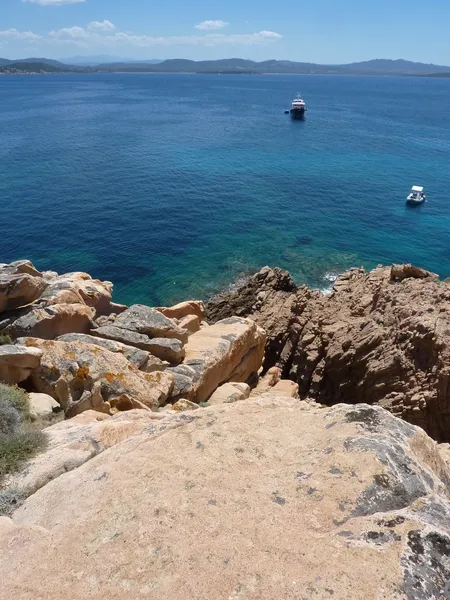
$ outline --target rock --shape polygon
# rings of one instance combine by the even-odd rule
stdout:
[[[45,429],[48,440],[48,446],[46,450],[28,462],[25,468],[18,474],[8,478],[7,485],[13,488],[26,489],[29,494],[33,493],[61,475],[76,469],[84,463],[109,448],[132,436],[140,433],[158,419],[163,418],[159,414],[136,409],[110,416],[94,411],[87,411],[72,418],[58,423]],[[29,394],[33,397],[44,396],[49,397],[44,394]]]
[[[280,381],[281,377],[281,369],[278,367],[271,367],[264,376],[259,379],[255,388],[251,392],[251,396],[258,396],[268,391]]]
[[[269,391],[270,394],[277,396],[282,396],[295,398],[299,398],[299,393],[298,384],[292,381],[288,380],[281,380],[275,384]]]
[[[244,284],[236,290],[216,297],[206,304],[206,316],[209,321],[213,322],[236,315],[244,317],[250,317],[268,333],[265,351],[264,371],[275,365],[281,352],[289,339],[289,329],[292,318],[292,306],[295,300],[296,285],[288,273],[277,268],[264,267],[261,271],[246,280]]]
[[[18,261],[10,264],[4,264],[0,265],[0,313],[4,311],[9,311],[26,305],[36,300],[43,292],[47,285],[41,274],[34,267],[30,261]]]
[[[416,267],[410,264],[404,264],[402,265],[392,265],[391,268],[390,279],[393,281],[398,280],[402,280],[406,278],[429,278],[438,279],[438,275],[435,274],[418,267]]]
[[[220,321],[214,325],[200,330],[189,337],[189,340],[185,347],[185,355],[184,364],[192,368],[196,372],[191,390],[185,397],[196,402],[206,401],[218,386],[230,380],[244,383],[261,365],[264,353],[265,333],[252,320],[236,317]]]
[[[140,368],[147,373],[151,373],[157,371],[164,371],[171,364],[167,361],[164,361],[148,353],[148,360],[144,366]]]
[[[212,407],[155,420],[141,431],[37,490],[11,518],[0,520],[0,575],[3,596],[9,600],[78,598],[145,599],[259,599],[375,599],[420,600],[447,597],[450,578],[449,476],[434,444],[422,430],[400,421],[379,407],[338,405],[324,410],[293,399],[271,397]]]
[[[33,369],[39,366],[42,354],[41,350],[37,348],[14,345],[0,345],[0,381],[9,384],[16,384],[26,380]]]
[[[48,394],[31,392],[29,394],[30,412],[32,416],[37,417],[51,414],[60,410],[61,408],[58,402]]]
[[[63,334],[76,332],[81,333],[87,333],[92,326],[92,320],[94,313],[94,309],[82,304],[59,304],[41,308],[33,306],[21,309],[13,313],[7,315],[7,322],[4,327],[4,331],[14,339],[22,337],[38,337],[42,339],[53,339]]]
[[[250,394],[250,386],[244,383],[239,383],[229,382],[218,387],[208,400],[209,405],[232,403],[248,398]]]
[[[150,356],[152,359],[151,364],[154,365],[157,360],[162,366],[162,361],[158,361],[155,357],[151,357],[149,353],[132,346],[128,346],[119,342],[101,338],[85,334],[75,333],[61,335],[57,339],[58,341],[71,342],[81,342],[96,345],[104,348],[112,352],[121,352],[127,359],[127,360],[137,368],[149,372],[147,368]]]
[[[175,367],[168,367],[166,371],[173,375],[174,379],[174,385],[172,390],[170,399],[172,402],[175,400],[181,399],[185,396],[191,394],[196,376],[196,372],[194,368],[182,364]]]
[[[170,405],[175,412],[182,412],[190,410],[194,410],[199,408],[199,405],[186,399],[180,399],[172,405]]]
[[[179,327],[173,320],[166,317],[156,309],[143,305],[136,304],[132,306],[118,316],[115,320],[114,325],[123,329],[146,335],[151,338],[175,338],[183,342],[187,342],[187,332]]]
[[[200,329],[200,318],[196,315],[188,315],[182,318],[179,322],[179,326],[184,329],[190,334],[194,333]]]
[[[242,288],[207,305],[207,314],[210,319],[241,306],[241,312],[247,315],[266,331],[267,337],[264,371],[273,366],[281,368],[283,378],[298,382],[300,398],[311,398],[322,404],[333,404],[346,401],[379,404],[406,420],[422,427],[439,442],[450,441],[450,282],[439,282],[432,273],[406,265],[379,267],[368,273],[361,269],[353,269],[335,279],[333,293],[326,295],[302,287],[280,291],[276,273],[269,270],[255,276]]]
[[[127,410],[138,407],[156,408],[167,400],[173,385],[173,376],[164,372],[145,373],[132,366],[123,354],[107,350],[101,347],[79,342],[50,341],[33,338],[28,338],[23,342],[41,349],[43,353],[40,366],[32,372],[30,380],[34,390],[48,394],[55,398],[69,417],[90,409],[109,413],[112,408],[119,410]]]
[[[91,330],[91,335],[106,339],[115,340],[147,351],[161,360],[171,362],[169,363],[180,363],[184,356],[184,350],[182,342],[174,338],[151,338],[146,335],[111,325],[107,325]]]
[[[171,319],[182,319],[188,316],[197,316],[200,322],[202,321],[205,315],[205,307],[203,302],[199,301],[185,301],[171,307],[160,307],[156,309],[167,317]]]
[[[82,303],[95,309],[97,315],[105,314],[110,312],[111,302],[111,297],[113,285],[111,282],[102,282],[98,280],[93,280],[89,274],[82,272],[74,272],[61,275],[50,273],[46,273],[47,286],[39,301],[39,305],[43,307],[58,304]]]

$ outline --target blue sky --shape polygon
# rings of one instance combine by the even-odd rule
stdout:
[[[161,3],[149,0],[0,0],[0,56],[7,58],[38,56],[61,58],[77,55],[109,55],[142,59],[183,57],[197,60],[236,57],[264,60],[271,58],[324,63],[340,63],[379,58],[397,58],[450,65],[450,0],[377,0],[316,0],[312,2],[261,0],[193,0],[166,0]]]

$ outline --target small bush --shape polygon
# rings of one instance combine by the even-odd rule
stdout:
[[[12,342],[12,340],[10,336],[2,332],[0,332],[0,346],[3,345],[11,344]]]
[[[20,421],[21,421],[19,412],[15,409],[13,405],[8,402],[1,397],[0,398],[0,440],[17,435],[20,429]]]
[[[10,517],[21,505],[25,500],[27,495],[23,489],[13,487],[2,491],[0,491],[0,516],[5,516]]]
[[[17,386],[12,386],[0,383],[0,401],[2,400],[13,406],[18,412],[23,420],[31,420],[29,399],[28,394],[23,390]]]
[[[47,447],[47,437],[44,432],[37,430],[29,430],[10,438],[0,439],[0,483],[8,475],[19,470],[25,462]]]

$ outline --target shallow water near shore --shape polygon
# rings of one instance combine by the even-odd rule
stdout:
[[[206,298],[234,280],[267,264],[287,268],[298,282],[325,289],[332,275],[353,266],[410,262],[450,277],[450,79],[317,76],[150,75],[98,74],[15,77],[0,77],[0,146],[1,176],[0,263],[24,257],[32,259],[38,268],[65,271],[84,270],[99,278],[114,281],[117,302],[161,305],[188,298]],[[299,90],[309,105],[305,122],[291,121],[284,111]],[[429,201],[411,210],[404,202],[412,184],[424,185]]]

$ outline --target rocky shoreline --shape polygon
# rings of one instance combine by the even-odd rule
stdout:
[[[28,260],[0,266],[0,381],[27,391],[33,415],[63,412],[65,419],[44,429],[49,445],[21,469],[0,482],[0,498],[22,498],[0,520],[0,575],[4,596],[12,600],[110,599],[171,598],[254,600],[274,598],[440,599],[450,597],[450,496],[449,445],[450,437],[450,321],[450,285],[433,274],[410,265],[351,270],[337,278],[329,295],[296,285],[286,271],[266,267],[236,288],[207,302],[187,301],[170,307],[126,306],[112,302],[112,283],[95,280],[86,273],[41,272]]]

